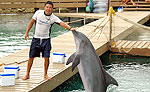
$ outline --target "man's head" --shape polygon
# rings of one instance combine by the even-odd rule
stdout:
[[[54,6],[52,2],[51,1],[47,1],[45,4],[44,9],[46,14],[48,14],[48,15],[52,13],[53,9],[53,5]]]

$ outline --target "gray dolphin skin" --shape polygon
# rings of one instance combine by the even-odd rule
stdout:
[[[76,52],[70,56],[66,64],[68,65],[68,64],[72,62],[72,70],[73,72],[75,68],[77,65],[79,73],[81,78],[86,92],[106,92],[107,88],[107,87],[109,84],[113,84],[117,86],[119,86],[118,85],[117,81],[106,72],[103,67],[101,61],[94,48],[92,44],[88,38],[82,33],[77,31],[72,31],[75,40],[76,48]]]

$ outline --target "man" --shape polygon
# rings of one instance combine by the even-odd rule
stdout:
[[[70,31],[74,31],[75,29],[70,27],[70,26],[66,24],[57,17],[52,13],[53,9],[53,3],[50,1],[48,1],[45,3],[44,10],[40,10],[36,11],[31,20],[26,31],[25,35],[25,39],[26,41],[28,37],[29,39],[29,35],[28,34],[30,30],[35,22],[36,20],[36,25],[34,37],[33,36],[32,42],[30,47],[29,58],[27,66],[27,72],[25,76],[25,77],[22,78],[22,80],[26,80],[30,78],[30,72],[33,62],[34,58],[36,57],[40,57],[40,52],[42,52],[42,58],[43,56],[45,61],[44,64],[44,79],[45,77],[48,81],[50,78],[51,77],[48,77],[47,73],[49,65],[49,60],[51,47],[50,40],[50,29],[54,23],[56,23],[67,29],[72,30]]]

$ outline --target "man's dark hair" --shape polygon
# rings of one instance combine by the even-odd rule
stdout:
[[[52,2],[51,1],[47,1],[45,4],[45,7],[47,3],[48,4],[52,5],[52,8],[54,6]]]

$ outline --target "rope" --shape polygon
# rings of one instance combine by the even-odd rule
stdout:
[[[116,35],[116,34],[115,30],[116,32],[115,27],[115,19],[114,17],[112,21],[114,25],[114,42],[111,43],[112,46],[116,47],[116,37],[115,39]]]
[[[85,19],[81,19],[73,21],[69,22],[65,22],[68,24],[78,22],[83,20]]]
[[[8,64],[4,63],[1,63],[0,66],[4,66],[3,65],[5,66],[14,64],[18,64],[19,66],[19,64],[27,62],[29,60],[25,60],[25,61],[18,62],[6,63]]]
[[[149,29],[150,30],[150,28],[149,27],[143,26],[143,25],[136,23],[130,20],[120,16],[116,14],[118,17],[126,21],[127,22],[131,23],[139,27],[145,28],[144,29]],[[129,49],[126,49],[121,46],[120,47],[117,47],[120,53],[121,52],[124,51],[125,53],[129,53],[134,48],[134,46],[131,46]],[[114,38],[114,40],[115,41],[114,44],[112,44],[112,46],[116,47],[116,39]],[[114,37],[115,37],[115,29],[114,29]],[[114,26],[115,26],[115,23],[114,23]],[[115,27],[114,27],[115,28]]]
[[[128,22],[142,28],[150,30],[150,27],[144,26],[143,25],[132,21],[128,19],[117,14],[114,15],[116,15],[120,18],[127,22]]]
[[[123,51],[126,53],[128,53],[135,47],[133,46],[127,50],[125,49],[121,46],[122,47],[118,47],[119,52],[121,53]]]
[[[91,38],[89,39],[91,39],[98,33],[95,33],[97,29],[101,30],[102,32],[102,30],[107,23],[109,22],[107,21],[104,25],[104,26],[101,26],[101,25],[106,19],[107,18],[109,17],[108,16],[104,17],[103,22],[102,20],[98,26],[96,26],[96,28],[87,35]],[[98,32],[99,32],[99,31],[98,30]],[[92,37],[90,37],[90,36],[91,36]]]

